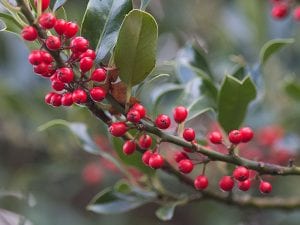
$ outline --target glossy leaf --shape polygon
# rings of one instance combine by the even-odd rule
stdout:
[[[289,96],[295,100],[300,101],[300,83],[294,80],[288,80],[290,81],[286,81],[284,85],[284,88],[286,92]]]
[[[226,76],[224,80],[219,94],[218,105],[218,120],[219,122],[226,132],[228,132],[231,130],[239,128],[245,117],[247,111],[248,105],[251,101],[255,99],[256,95],[256,89],[254,83],[248,75],[243,81],[240,81],[235,78],[231,76]]]
[[[180,202],[171,202],[173,203],[169,203],[158,208],[155,213],[158,218],[163,221],[167,221],[172,219],[174,215],[175,209],[178,204],[180,204]]]
[[[203,97],[201,97],[196,100],[188,107],[188,111],[189,111],[188,117],[186,121],[187,122],[194,119],[195,118],[208,111],[214,111],[209,100]]]
[[[1,13],[0,11],[0,32],[3,31],[11,32],[14,33],[19,34],[22,28],[22,26],[10,15],[5,13]]]
[[[157,24],[154,18],[149,14],[145,12],[138,10],[132,10],[126,17],[121,27],[118,38],[114,53],[114,60],[116,65],[120,72],[120,76],[121,80],[131,87],[143,81],[149,74],[155,66],[156,56],[156,49],[157,45],[158,31]]]
[[[132,0],[90,0],[87,7],[82,23],[81,35],[85,37],[90,41],[91,47],[97,51],[97,57],[96,61],[101,62],[108,54],[112,49],[116,42],[120,27],[124,19],[126,14],[132,9]]]
[[[57,11],[57,10],[63,6],[67,1],[68,0],[56,0],[56,1],[53,7],[53,12]]]
[[[290,44],[294,43],[294,39],[273,39],[275,40],[271,40],[265,44],[262,48],[260,52],[260,61],[261,65],[265,64],[267,61],[272,55],[273,54],[278,51],[283,47],[289,44]]]

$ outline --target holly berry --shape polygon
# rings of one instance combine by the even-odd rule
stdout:
[[[65,88],[65,84],[59,80],[57,79],[51,82],[51,84],[52,88],[57,91],[61,91]]]
[[[161,129],[166,129],[170,127],[171,121],[169,117],[169,116],[163,114],[159,114],[161,115],[158,115],[155,121],[156,126]]]
[[[74,103],[81,104],[86,103],[87,99],[87,94],[84,90],[80,89],[76,89],[73,93],[72,96]]]
[[[139,122],[141,118],[140,114],[137,110],[131,109],[127,114],[127,120],[133,123],[137,123]]]
[[[186,174],[191,172],[193,170],[194,166],[193,162],[191,160],[187,159],[184,159],[180,161],[179,164],[179,169],[181,172]]]
[[[188,115],[188,111],[185,107],[181,106],[177,106],[173,111],[173,116],[174,120],[178,123],[180,123],[184,122]]]
[[[91,69],[93,65],[93,61],[92,59],[88,57],[85,57],[80,60],[80,64],[78,65],[80,65],[80,69],[82,72],[86,72],[90,70]]]
[[[209,139],[211,143],[216,144],[221,144],[222,142],[222,136],[220,132],[216,131],[212,132],[209,134]]]
[[[153,154],[151,150],[148,150],[144,152],[142,156],[142,160],[144,164],[149,166],[149,162],[150,158]]]
[[[88,57],[92,59],[93,60],[97,59],[96,58],[96,54],[95,51],[91,49],[87,49],[86,51],[81,54],[80,53],[80,58]]]
[[[194,187],[198,190],[203,190],[207,188],[208,186],[208,178],[204,175],[199,175],[199,177],[198,175],[194,181]]]
[[[129,155],[133,153],[134,152],[136,148],[136,144],[135,141],[129,140],[125,142],[123,146],[123,152],[125,155]]]
[[[174,155],[174,159],[178,164],[181,160],[188,159],[189,159],[188,155],[184,152],[181,152],[179,151],[175,153]]]
[[[146,134],[145,134],[141,136],[140,135],[139,141],[139,145],[142,149],[146,149],[150,148],[152,144],[152,140],[151,136],[150,136]]]
[[[46,39],[45,43],[48,49],[56,51],[54,50],[56,50],[60,49],[61,45],[61,43],[60,38],[59,38],[55,36],[50,36]]]
[[[183,132],[183,138],[187,141],[193,141],[195,138],[195,131],[191,128],[185,128]]]
[[[91,80],[98,82],[102,82],[106,80],[106,71],[102,68],[98,68],[94,70],[91,76]]]
[[[39,21],[39,25],[44,29],[50,29],[54,27],[56,23],[56,17],[51,13],[43,13],[40,17],[38,21]]]
[[[65,20],[61,19],[57,19],[55,24],[54,26],[54,30],[55,30],[57,34],[62,35],[63,35],[66,29],[66,26],[67,22]]]
[[[45,103],[50,105],[51,103],[51,99],[54,94],[56,94],[54,92],[50,92],[48,93],[47,93],[44,100],[45,100]]]
[[[234,144],[239,144],[242,140],[242,135],[240,131],[238,130],[234,130],[230,132],[228,136],[230,142]]]
[[[41,57],[43,62],[47,64],[51,64],[54,60],[53,57],[47,52],[42,50],[40,51]]]
[[[89,45],[89,41],[86,39],[82,37],[76,37],[73,39],[72,40],[70,45],[72,52],[76,53],[77,52],[84,52],[88,49]]]
[[[41,3],[41,7],[43,12],[44,11],[48,8],[50,4],[50,0],[42,0]],[[34,3],[37,8],[38,5],[38,1],[40,0],[34,0]]]
[[[251,185],[251,180],[249,179],[246,180],[241,182],[238,182],[238,186],[239,190],[244,191],[248,191],[250,189]]]
[[[43,62],[40,50],[34,50],[29,54],[28,58],[28,62],[29,60],[30,64],[34,65],[38,65]]]
[[[270,193],[272,190],[272,186],[269,182],[265,181],[261,181],[259,187],[260,192],[264,194]]]
[[[106,96],[106,90],[105,92],[104,88],[100,87],[95,87],[91,89],[90,92],[91,98],[95,101],[99,102],[103,100]]]
[[[145,117],[146,115],[146,110],[144,106],[138,103],[136,103],[130,108],[136,110],[140,113],[141,119]]]
[[[74,79],[74,74],[72,69],[67,67],[62,67],[64,68],[60,68],[56,71],[57,77],[61,82],[68,83],[72,82]]]
[[[23,28],[21,32],[21,35],[24,40],[29,41],[33,41],[37,39],[38,35],[38,33],[36,29],[32,26],[27,26]]]
[[[71,106],[73,103],[73,97],[72,93],[66,92],[68,93],[63,94],[61,101],[62,101],[62,105],[65,106]]]
[[[246,167],[242,166],[238,166],[238,168],[237,166],[233,172],[233,175],[236,180],[240,181],[244,181],[248,179],[249,178],[249,174],[250,174],[248,169]]]
[[[89,185],[95,185],[100,183],[104,175],[101,169],[100,165],[99,165],[96,163],[88,163],[84,168],[82,172],[82,178],[85,183]]]
[[[49,65],[43,62],[33,67],[35,73],[42,75],[47,74],[49,71]]]
[[[231,191],[233,189],[234,185],[234,181],[231,176],[224,176],[224,178],[223,176],[219,182],[219,186],[221,190],[226,191]]]
[[[160,154],[156,153],[154,153],[150,156],[149,161],[149,166],[154,169],[158,169],[162,167],[164,163],[164,159],[163,158]]]
[[[279,20],[285,18],[287,16],[288,12],[288,6],[286,4],[278,3],[279,4],[275,4],[272,9],[272,13],[271,11],[273,18],[274,18]]]
[[[114,136],[116,137],[120,137],[124,135],[127,131],[127,127],[125,123],[123,122],[114,122],[116,123],[112,123],[109,128],[109,132]]]
[[[253,130],[249,127],[244,127],[240,129],[240,132],[242,137],[241,141],[245,143],[250,141],[253,137],[254,135]]]
[[[62,102],[61,103],[62,96],[60,94],[54,93],[51,98],[50,103],[52,105],[55,107],[57,107],[61,106]]]
[[[295,8],[293,13],[293,17],[296,21],[300,21],[300,7],[299,6]]]
[[[65,29],[64,34],[67,38],[71,38],[76,35],[76,32],[77,34],[79,28],[77,24],[72,22],[67,22],[65,26]]]

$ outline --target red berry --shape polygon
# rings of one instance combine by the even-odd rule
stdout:
[[[251,180],[249,179],[246,180],[241,182],[238,182],[238,186],[239,190],[244,191],[248,191],[250,189],[251,185]]]
[[[238,130],[234,130],[230,132],[228,136],[229,137],[229,141],[234,144],[239,144],[242,140],[242,135],[240,131]]]
[[[152,140],[151,136],[150,136],[146,134],[145,134],[141,136],[140,135],[139,141],[139,145],[142,149],[146,149],[150,148],[152,144]]]
[[[272,186],[269,182],[265,181],[261,181],[259,187],[260,192],[264,194],[270,193],[272,190]]]
[[[222,136],[220,132],[216,131],[212,132],[209,134],[209,139],[211,143],[216,144],[221,144],[222,142]]]
[[[232,176],[224,176],[224,178],[223,176],[219,182],[219,186],[221,190],[226,191],[231,191],[233,189],[234,185],[234,180],[230,177]]]
[[[106,91],[101,87],[95,87],[91,89],[90,92],[91,98],[95,101],[99,102],[103,100],[106,96]]]
[[[187,159],[185,159],[181,160],[178,164],[179,164],[179,170],[183,173],[189,173],[193,170],[194,166],[193,162],[191,160]]]
[[[253,130],[249,127],[244,127],[240,129],[240,131],[242,138],[242,142],[246,142],[245,143],[250,141],[253,137],[254,135]]]
[[[140,120],[141,119],[140,114],[137,110],[131,109],[127,114],[127,120],[133,123],[138,123]]]
[[[129,140],[125,142],[123,146],[123,152],[125,155],[129,155],[133,153],[134,152],[136,148],[136,144],[135,141]]]
[[[88,57],[94,60],[96,59],[96,55],[95,51],[91,49],[87,49],[86,51],[81,54],[80,53],[80,58]]]
[[[153,154],[151,150],[148,150],[144,152],[142,156],[142,160],[144,163],[144,164],[149,166],[149,160],[152,155]]]
[[[183,132],[183,138],[187,141],[193,141],[195,138],[195,131],[191,128],[185,128]]]
[[[74,102],[78,104],[86,103],[87,99],[87,95],[85,91],[81,89],[76,89],[73,93],[72,95],[73,101]]]
[[[189,159],[188,155],[184,152],[181,152],[179,151],[175,153],[174,155],[174,159],[178,164],[181,160],[188,159]]]
[[[300,7],[299,6],[295,8],[293,13],[293,17],[296,21],[300,21]]]
[[[163,114],[159,114],[161,115],[158,115],[155,121],[156,126],[161,129],[166,129],[170,127],[171,121],[169,117],[169,116]]]
[[[124,135],[127,131],[127,127],[125,123],[123,122],[115,122],[114,124],[113,122],[109,128],[109,131],[112,135],[116,137],[120,137]]]
[[[163,158],[160,154],[156,153],[154,153],[150,156],[149,161],[149,166],[155,169],[158,169],[162,167],[164,163],[164,159]]]
[[[57,107],[61,106],[62,102],[61,101],[62,96],[60,94],[54,93],[53,96],[52,96],[50,101],[51,105],[55,106],[53,107]]]
[[[40,50],[34,50],[29,54],[28,58],[28,62],[29,60],[30,64],[34,65],[38,65],[43,62]]]
[[[74,79],[74,74],[72,69],[67,67],[62,67],[64,68],[59,68],[56,73],[57,75],[57,77],[61,82],[68,83],[72,82]]]
[[[72,93],[65,93],[62,97],[61,102],[62,100],[62,105],[65,106],[71,106],[73,103],[73,97]]]
[[[51,85],[53,89],[57,91],[61,91],[65,88],[65,84],[59,80],[58,79],[53,81],[52,81]]]
[[[208,184],[208,180],[206,176],[204,175],[199,175],[199,177],[198,175],[194,181],[194,187],[198,190],[203,190],[207,188]]]
[[[41,2],[41,6],[43,12],[45,10],[49,7],[50,3],[50,0],[42,0]],[[34,0],[34,3],[37,8],[38,3],[37,5],[38,0]]]
[[[93,65],[93,61],[92,59],[88,57],[85,57],[81,59],[80,62],[80,69],[82,72],[86,72],[90,70],[91,69]]]
[[[105,70],[102,68],[98,68],[94,70],[91,76],[91,80],[98,82],[102,82],[106,80],[106,70]],[[85,54],[84,52],[83,54]]]
[[[59,37],[53,36],[49,36],[46,40],[45,45],[46,43],[47,48],[51,50],[55,50],[53,51],[60,49],[61,45],[61,42]]]
[[[70,44],[70,45],[72,52],[84,52],[88,49],[89,45],[89,41],[86,39],[82,37],[76,37],[74,38],[73,38]]]
[[[39,21],[39,25],[44,29],[50,29],[54,27],[56,23],[56,19],[54,15],[51,13],[44,13],[40,16]]]
[[[40,51],[41,57],[42,57],[42,61],[47,64],[51,64],[54,60],[53,58],[48,52],[44,51]]]
[[[91,185],[95,185],[100,183],[104,175],[102,171],[100,166],[96,163],[89,163],[89,164],[85,166],[82,172],[82,178],[86,184]]]
[[[146,110],[144,106],[138,103],[136,103],[130,108],[138,111],[139,111],[141,118],[141,119],[145,117],[146,115]]]
[[[237,166],[233,172],[233,175],[236,180],[240,181],[244,181],[248,179],[249,178],[249,174],[250,174],[248,169],[246,167],[242,166],[238,166],[238,168]]]
[[[38,32],[37,31],[34,27],[30,26],[27,26],[23,28],[21,32],[21,35],[24,40],[28,41],[32,41],[36,40],[38,36]]]
[[[282,19],[286,17],[288,13],[288,6],[286,4],[278,3],[279,4],[275,4],[272,9],[272,14],[273,18],[278,19]]]
[[[46,94],[45,99],[45,103],[50,105],[51,103],[51,99],[54,94],[57,94],[53,92],[50,92]]]
[[[35,73],[40,74],[40,75],[47,74],[49,71],[49,65],[43,62],[41,63],[40,64],[33,67]]]
[[[188,115],[188,111],[185,107],[181,106],[176,107],[173,111],[173,115],[174,119],[177,123],[181,123],[184,122]]]
[[[78,29],[79,29],[77,24],[72,22],[67,22],[65,29],[64,34],[67,38],[71,38],[76,35],[77,31],[78,33]]]
[[[55,30],[57,34],[62,35],[63,35],[66,29],[66,24],[67,22],[65,20],[61,19],[57,19],[55,24],[54,26],[54,30]]]

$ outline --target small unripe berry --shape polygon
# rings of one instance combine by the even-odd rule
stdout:
[[[61,101],[62,96],[59,94],[55,93],[51,98],[50,103],[52,106],[57,107],[61,106],[62,102]]]
[[[223,176],[219,182],[219,186],[221,190],[226,191],[231,191],[233,189],[234,185],[234,180],[230,177],[232,176],[224,176],[224,178]]]
[[[104,88],[100,87],[95,87],[90,90],[90,95],[93,100],[99,102],[103,100],[106,96],[106,92]]]
[[[159,128],[162,129],[166,129],[170,127],[171,121],[169,117],[169,116],[163,114],[159,114],[161,115],[158,115],[155,121],[155,125]]]
[[[222,142],[222,136],[220,132],[216,131],[212,132],[209,134],[209,139],[211,143],[216,144],[221,144]]]
[[[269,182],[265,181],[261,181],[259,187],[260,192],[264,194],[270,193],[272,190],[272,186]]]
[[[92,59],[93,60],[97,59],[96,58],[96,54],[95,51],[91,49],[87,49],[86,51],[81,54],[80,53],[80,58],[88,57]]]
[[[80,60],[80,64],[78,65],[80,65],[80,69],[82,72],[86,72],[90,70],[93,66],[93,61],[92,59],[88,57],[85,57]]]
[[[153,154],[151,150],[148,150],[144,152],[142,156],[142,160],[144,164],[149,166],[149,160],[150,158]]]
[[[247,191],[250,189],[251,185],[251,182],[248,178],[247,180],[240,182],[238,182],[238,186],[239,190],[243,191]]]
[[[154,169],[158,169],[162,167],[164,163],[164,159],[163,158],[160,154],[156,153],[154,153],[150,156],[149,161],[149,166]]]
[[[106,80],[106,71],[102,68],[98,68],[94,70],[91,76],[91,80],[94,81],[98,82],[102,82]]]
[[[67,22],[65,20],[61,19],[57,19],[55,24],[54,26],[54,30],[55,30],[57,34],[62,35],[63,35],[66,29],[66,24]]]
[[[50,4],[50,0],[42,0],[41,3],[41,7],[43,12],[44,11],[48,8]],[[35,7],[39,6],[38,5],[38,2],[37,4],[38,0],[34,0]]]
[[[140,113],[141,119],[145,117],[146,115],[146,110],[144,106],[138,103],[136,103],[130,108],[136,110]]]
[[[248,169],[247,168],[242,166],[238,166],[238,168],[237,166],[233,172],[233,175],[236,180],[240,181],[244,181],[248,179],[249,178],[249,174],[250,174]]]
[[[52,88],[57,91],[61,91],[65,88],[65,84],[59,80],[58,79],[51,82],[51,84]]]
[[[129,155],[133,153],[134,152],[136,148],[136,144],[135,141],[129,140],[125,142],[123,146],[123,152],[125,155]]]
[[[151,136],[150,136],[146,134],[145,134],[141,136],[140,135],[139,142],[138,141],[139,145],[142,149],[146,149],[150,148],[152,144],[152,140]]]
[[[234,144],[239,144],[242,140],[242,136],[240,131],[238,130],[233,130],[229,133],[228,137],[230,142]]]
[[[191,160],[187,159],[184,159],[182,160],[178,163],[179,167],[179,169],[181,172],[186,174],[191,172],[193,170],[194,166],[193,162]]]
[[[206,176],[204,175],[200,175],[199,177],[198,175],[194,181],[194,187],[198,190],[203,190],[207,188],[208,184],[208,180]]]
[[[241,141],[245,143],[250,141],[253,137],[254,135],[253,130],[249,127],[244,127],[240,129],[240,134],[241,132],[242,139]]]
[[[34,27],[30,26],[27,26],[23,28],[21,32],[21,35],[24,40],[28,41],[32,41],[36,40],[38,36],[38,32],[37,31]]]
[[[70,45],[72,52],[84,52],[88,49],[89,45],[89,41],[86,39],[82,37],[76,37],[74,38],[73,38],[70,44]]]
[[[181,160],[188,159],[189,159],[188,155],[184,152],[181,152],[179,151],[175,153],[174,155],[174,159],[178,164]]]
[[[114,122],[116,123],[112,123],[109,128],[109,132],[114,136],[116,137],[120,137],[124,135],[127,131],[127,127],[125,123],[123,122]]]
[[[76,89],[73,93],[72,95],[74,103],[80,104],[85,103],[86,103],[87,99],[87,95],[85,91],[81,89]]]
[[[54,27],[56,23],[56,19],[54,15],[51,13],[44,13],[40,16],[39,21],[39,25],[44,29],[50,29]]]
[[[133,123],[138,123],[140,120],[141,119],[140,114],[137,110],[131,109],[127,114],[127,120]]]
[[[28,62],[29,60],[30,64],[34,65],[38,65],[43,62],[40,50],[34,50],[29,54],[28,58]]]
[[[184,122],[188,115],[188,111],[185,107],[181,106],[176,107],[173,111],[173,116],[174,120],[178,123],[180,123]]]
[[[71,106],[73,103],[73,97],[72,93],[67,93],[63,94],[61,101],[62,101],[62,105],[65,106]]]
[[[286,17],[288,13],[288,6],[285,4],[277,3],[279,4],[275,4],[272,9],[272,14],[273,18],[278,19],[278,20],[282,19]]]
[[[72,82],[74,79],[74,74],[72,69],[67,67],[62,67],[64,68],[59,68],[56,73],[57,75],[57,77],[61,82],[68,83]]]
[[[195,131],[191,128],[185,128],[183,132],[183,138],[187,141],[193,141],[195,138]]]
[[[49,36],[46,40],[45,45],[46,43],[47,48],[54,51],[60,49],[61,45],[61,42],[59,37],[53,36]]]
[[[295,8],[293,13],[293,17],[296,21],[300,21],[300,7],[299,6]]]
[[[65,29],[64,34],[67,38],[71,38],[76,35],[77,31],[78,33],[78,29],[79,29],[77,24],[72,22],[67,22]]]

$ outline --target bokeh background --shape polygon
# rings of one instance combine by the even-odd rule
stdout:
[[[151,204],[122,215],[112,216],[96,215],[84,209],[94,195],[106,187],[113,184],[122,176],[113,165],[99,158],[84,152],[74,137],[66,128],[58,126],[42,132],[37,131],[39,126],[53,119],[63,119],[74,122],[83,122],[87,124],[91,133],[102,148],[111,149],[105,136],[105,130],[100,122],[96,122],[85,109],[79,107],[54,109],[44,104],[44,95],[49,89],[48,82],[35,75],[26,59],[29,51],[19,37],[3,31],[0,35],[0,208],[25,216],[34,224],[43,225],[89,225],[180,224],[245,224],[249,225],[264,224],[278,225],[283,224],[300,224],[300,211],[283,212],[279,211],[247,210],[208,201],[188,205],[177,209],[173,220],[166,222],[159,221],[154,214],[156,205]],[[203,48],[214,72],[220,81],[224,75],[232,71],[237,62],[245,63],[255,71],[260,49],[264,43],[273,38],[295,38],[295,44],[283,50],[269,61],[262,71],[257,71],[260,104],[249,111],[246,122],[257,130],[267,126],[276,126],[280,131],[280,147],[284,146],[290,154],[296,154],[299,149],[300,116],[300,103],[288,96],[283,87],[286,80],[293,79],[297,80],[297,75],[300,71],[299,59],[300,55],[300,23],[295,22],[290,16],[282,21],[276,21],[270,17],[271,6],[267,0],[191,0],[187,1],[169,0],[153,0],[148,9],[158,21],[160,34],[158,55],[159,63],[180,57],[184,59],[181,49],[193,40]],[[298,178],[279,178],[274,181],[275,193],[285,196],[300,196]],[[88,0],[69,0],[65,7],[70,19],[80,22]],[[6,223],[0,213],[0,225],[11,224]]]

